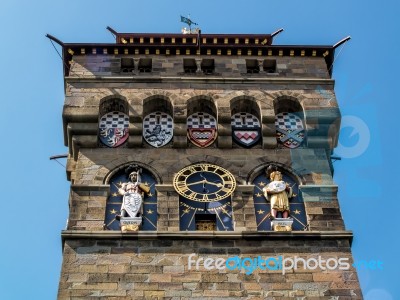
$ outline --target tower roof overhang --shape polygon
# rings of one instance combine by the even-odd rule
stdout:
[[[274,45],[273,40],[274,34],[202,34],[201,32],[194,34],[142,33],[118,33],[108,27],[115,37],[115,43],[64,43],[48,34],[47,36],[51,39],[61,45],[64,64],[64,76],[68,76],[71,63],[74,55],[141,55],[158,55],[203,56],[239,56],[244,57],[255,56],[261,59],[268,58],[269,56],[286,57],[320,57],[324,58],[330,75],[332,75],[332,71],[335,49],[340,42],[334,45]]]

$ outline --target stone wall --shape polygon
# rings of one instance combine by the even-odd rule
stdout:
[[[59,290],[58,299],[171,299],[272,299],[328,299],[362,299],[356,272],[351,266],[349,270],[322,270],[318,268],[313,270],[305,270],[300,262],[297,270],[287,270],[283,276],[282,270],[256,270],[246,275],[246,270],[206,269],[202,262],[197,269],[193,262],[189,270],[188,262],[189,256],[194,253],[193,259],[201,258],[206,259],[228,258],[233,256],[256,258],[260,256],[264,259],[271,257],[277,259],[281,255],[287,258],[301,257],[306,260],[310,258],[326,260],[330,258],[347,258],[352,262],[348,239],[331,239],[313,240],[296,239],[272,240],[269,236],[246,239],[219,238],[218,236],[208,237],[204,235],[202,239],[171,239],[159,236],[158,239],[143,239],[134,236],[112,239],[66,239],[63,252],[64,260]],[[334,267],[334,263],[330,262],[330,267]],[[270,266],[274,266],[273,261]]]
[[[232,77],[239,77],[258,78],[262,77],[319,78],[329,79],[330,77],[324,57],[290,57],[270,56],[266,57],[250,56],[241,57],[237,56],[228,57],[224,56],[209,56],[200,58],[197,56],[155,56],[147,55],[146,58],[152,58],[152,73],[144,73],[134,72],[134,76],[150,76],[154,77],[167,76],[179,76],[184,75],[183,59],[194,59],[199,60],[204,59],[214,59],[215,67],[215,74],[209,76]],[[127,55],[121,56],[108,54],[110,55],[75,55],[71,66],[70,77],[91,76],[113,76],[117,75],[126,76],[133,76],[132,72],[127,74],[121,72],[121,57],[128,58],[134,58],[137,64],[140,57]],[[267,59],[276,61],[276,73],[271,73],[262,72],[262,67],[260,73],[252,74],[247,73],[246,64],[246,59],[257,60],[261,62]],[[196,74],[187,74],[186,77],[196,77]]]

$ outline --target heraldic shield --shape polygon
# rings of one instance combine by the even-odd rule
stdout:
[[[276,115],[275,122],[276,132],[277,136],[277,140],[286,147],[291,148],[291,149],[296,148],[300,146],[304,140],[305,136],[303,123],[300,117],[294,114],[284,112],[286,113],[280,113]]]
[[[245,147],[251,147],[259,141],[261,137],[261,130],[260,123],[257,117],[249,113],[243,112],[234,114],[231,118],[232,132],[234,141],[238,144]]]
[[[132,217],[136,217],[140,211],[142,204],[142,196],[138,193],[126,193],[123,197],[123,204],[120,210],[125,209],[129,216]]]
[[[168,114],[163,112],[154,112],[146,116],[143,121],[143,136],[146,141],[151,145],[156,148],[161,147],[169,143],[173,136],[173,121],[172,117]]]
[[[117,111],[113,111],[106,114],[101,117],[99,123],[99,138],[102,143],[108,147],[114,148],[119,146],[123,144],[127,139],[129,135],[129,118],[126,114]]]
[[[216,123],[216,119],[211,115],[207,113],[199,112],[191,115],[187,118],[187,123],[188,137],[191,142],[197,146],[202,148],[207,147],[212,144],[215,140],[217,136]]]

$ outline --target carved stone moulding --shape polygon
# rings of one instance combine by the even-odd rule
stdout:
[[[139,231],[141,223],[142,223],[142,217],[125,217],[120,219],[121,232]]]
[[[292,231],[293,218],[276,218],[275,219],[271,221],[271,226],[274,231]]]

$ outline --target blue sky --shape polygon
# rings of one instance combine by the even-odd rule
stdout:
[[[275,39],[274,44],[333,44],[349,34],[353,39],[346,44],[335,61],[333,76],[336,80],[336,92],[346,124],[341,131],[340,147],[337,151],[344,159],[335,163],[335,180],[339,185],[340,204],[347,228],[354,231],[353,253],[355,260],[379,260],[383,262],[384,270],[360,270],[359,275],[365,300],[390,300],[400,296],[400,287],[397,282],[398,263],[396,256],[399,247],[397,214],[399,209],[398,196],[398,164],[395,160],[399,143],[395,136],[398,102],[395,92],[399,67],[399,5],[393,1],[236,1],[145,1],[83,1],[73,0],[46,1],[1,0],[0,5],[0,31],[2,40],[0,48],[0,74],[1,96],[0,123],[3,132],[0,154],[2,170],[0,210],[1,214],[2,243],[0,250],[0,294],[2,299],[55,299],[61,267],[61,241],[60,232],[66,225],[69,187],[63,167],[48,159],[50,155],[67,153],[63,144],[61,115],[64,95],[61,60],[44,34],[49,33],[66,42],[113,42],[113,36],[105,29],[107,25],[120,32],[179,32],[182,26],[179,16],[190,14],[193,20],[199,23],[203,33],[270,33],[282,27],[286,30]]]

